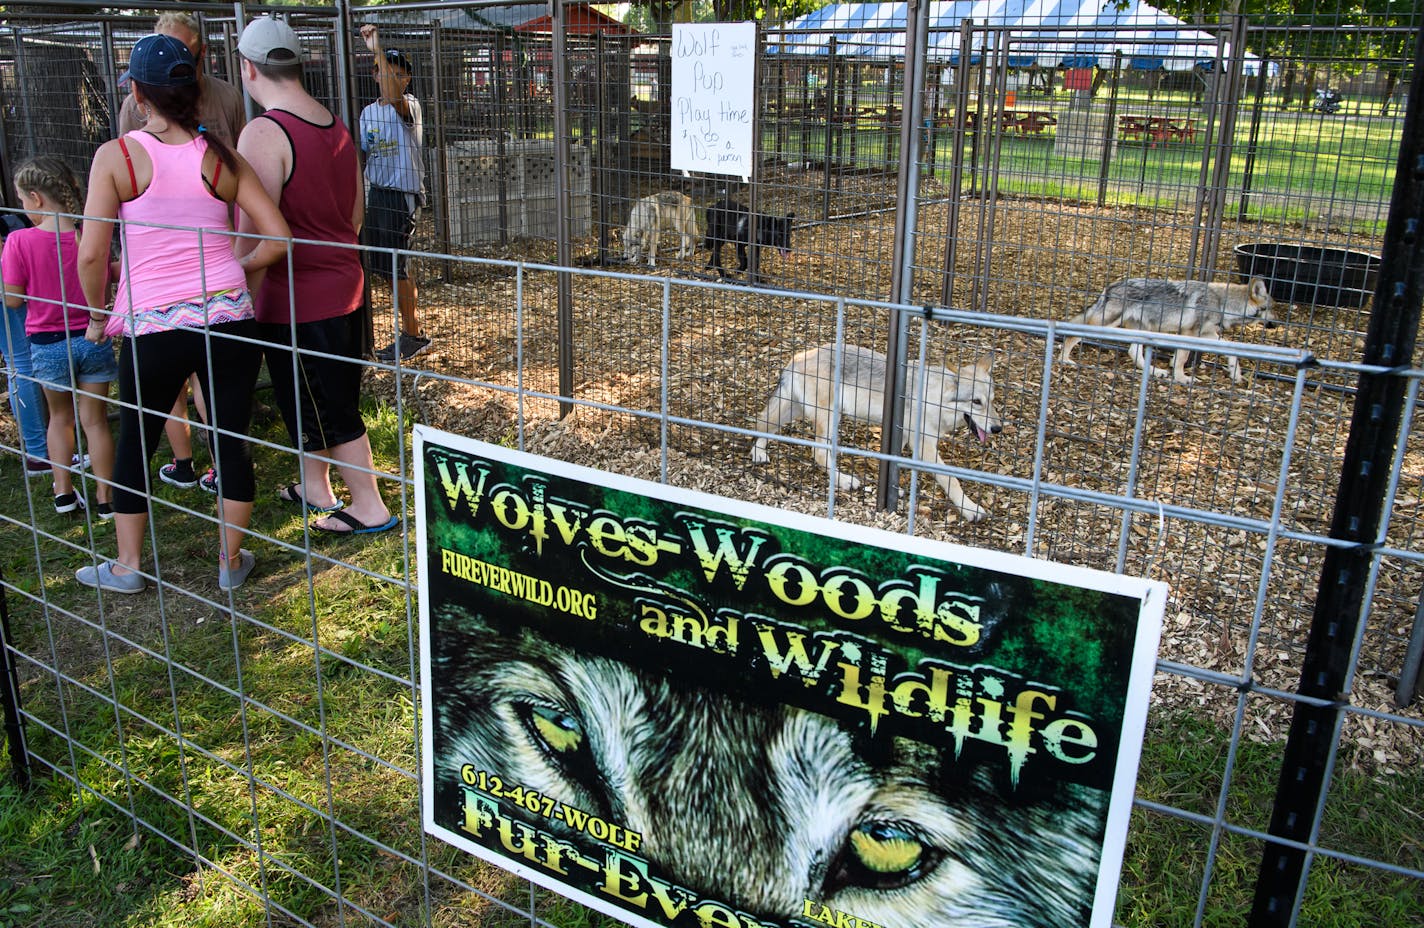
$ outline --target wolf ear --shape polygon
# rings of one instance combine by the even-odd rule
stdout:
[[[978,355],[972,363],[973,368],[976,379],[982,378],[987,380],[993,368],[994,358],[994,353],[991,351],[987,351]]]
[[[1260,277],[1252,277],[1250,283],[1250,298],[1257,303],[1269,303],[1271,300],[1267,283],[1265,279]]]

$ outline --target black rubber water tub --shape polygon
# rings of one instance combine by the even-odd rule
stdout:
[[[1234,250],[1239,271],[1245,279],[1255,276],[1265,278],[1274,300],[1292,303],[1360,307],[1373,296],[1376,286],[1380,260],[1377,256],[1354,250],[1285,244],[1249,243],[1236,246]]]

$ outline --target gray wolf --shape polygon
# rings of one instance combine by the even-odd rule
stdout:
[[[1228,329],[1260,321],[1270,328],[1275,326],[1274,304],[1264,278],[1253,278],[1247,283],[1214,283],[1143,278],[1128,278],[1109,284],[1095,302],[1073,318],[1071,322],[1219,339]],[[1184,371],[1189,350],[1180,349],[1175,352],[1172,375],[1178,383],[1192,383]],[[1133,344],[1128,351],[1139,369],[1146,369],[1146,352],[1141,344]],[[1065,337],[1062,353],[1063,364],[1074,364],[1069,356],[1081,337]],[[1242,382],[1238,358],[1227,356],[1228,369],[1233,383]],[[1167,373],[1153,366],[1151,375],[1165,377]]]
[[[711,253],[706,268],[716,268],[721,277],[727,276],[721,261],[721,249],[725,243],[735,243],[739,271],[745,272],[749,266],[749,250],[762,246],[776,248],[784,258],[789,255],[791,248],[791,227],[796,215],[791,212],[782,217],[765,214],[756,214],[754,222],[747,206],[730,199],[724,199],[706,209],[706,237],[704,245]],[[756,236],[751,235],[755,225]]]
[[[863,347],[846,345],[842,356],[839,381],[835,381],[836,345],[828,344],[797,354],[786,367],[763,412],[757,417],[756,429],[773,434],[795,419],[810,418],[814,423],[817,442],[829,443],[834,405],[839,396],[841,416],[877,425],[882,422],[887,367],[885,355]],[[994,404],[990,357],[986,356],[953,372],[939,366],[926,365],[922,376],[918,361],[909,364],[904,426],[905,446],[913,446],[914,457],[926,462],[941,463],[937,443],[962,424],[983,444],[1002,430],[1002,419]],[[985,517],[988,512],[965,495],[957,478],[937,473],[934,477],[964,520],[975,522]],[[754,463],[766,463],[768,438],[762,436],[754,442],[751,454]],[[836,484],[844,491],[860,487],[858,478],[839,471]],[[828,451],[819,447],[812,452],[817,463],[828,468]]]
[[[654,266],[661,232],[666,229],[676,232],[679,237],[678,258],[689,258],[694,253],[697,230],[694,207],[690,198],[684,194],[673,191],[664,191],[644,197],[633,205],[624,237],[624,260],[634,264],[641,255],[646,255],[648,266]]]
[[[522,623],[449,605],[434,619],[441,629],[431,657],[436,768],[435,814],[459,825],[462,767],[495,772],[531,794],[603,816],[642,838],[638,854],[660,875],[698,898],[715,898],[764,924],[807,925],[803,910],[808,899],[872,924],[900,928],[1058,928],[1089,923],[1107,792],[1065,782],[1029,795],[1011,793],[980,765],[957,765],[947,752],[903,738],[890,739],[877,757],[856,750],[854,735],[833,719],[808,710],[699,689],[680,674],[644,671],[588,648],[554,642]],[[579,838],[563,820],[527,815],[532,824],[573,841]],[[678,889],[668,904],[689,899]]]

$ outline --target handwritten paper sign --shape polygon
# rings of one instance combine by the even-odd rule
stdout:
[[[751,172],[753,137],[755,23],[673,24],[672,78],[673,82],[671,168],[748,178]]]

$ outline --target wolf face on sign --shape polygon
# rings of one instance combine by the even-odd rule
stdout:
[[[641,834],[639,853],[665,879],[770,923],[812,925],[837,911],[884,928],[1086,926],[1095,882],[1106,794],[1087,787],[1061,785],[1017,794],[996,787],[987,771],[956,768],[948,753],[901,738],[866,752],[855,735],[828,717],[793,707],[760,704],[699,690],[677,677],[644,672],[612,658],[593,655],[448,607],[438,620],[443,631],[431,654],[437,782],[453,795],[464,765],[500,772],[525,787]],[[540,827],[574,837],[563,823],[540,819]],[[436,803],[459,806],[459,798],[436,790]]]

